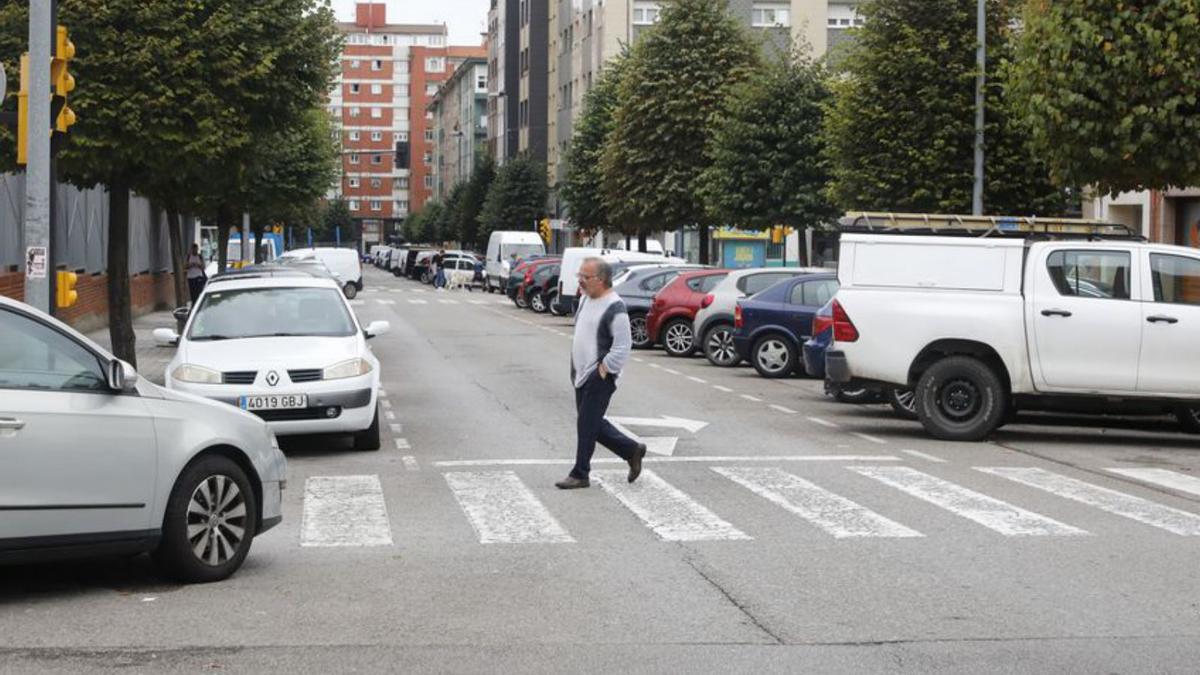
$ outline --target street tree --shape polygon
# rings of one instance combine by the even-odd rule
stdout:
[[[458,241],[464,247],[468,246],[461,239],[461,219],[463,200],[467,187],[466,181],[460,181],[451,188],[445,199],[441,225],[441,238],[446,241]]]
[[[319,231],[321,240],[329,240],[339,227],[344,232],[352,232],[354,224],[352,214],[346,200],[341,198],[335,198],[324,203],[320,209],[318,222],[314,226],[314,237]]]
[[[831,81],[835,100],[825,119],[833,177],[831,190],[834,201],[843,209],[967,213],[971,212],[974,175],[976,47],[976,0],[872,0],[858,7],[864,22],[840,64],[846,69]],[[1034,152],[1012,114],[1012,104],[994,66],[986,88],[985,165],[984,206],[991,213],[1057,215],[1067,208],[1068,193],[1052,185],[1044,156]],[[990,63],[1002,63],[1011,51],[1013,7],[1017,0],[990,0],[987,5],[987,37]]]
[[[548,191],[546,170],[543,165],[526,157],[517,157],[501,166],[489,190],[480,215],[479,241],[486,242],[493,231],[506,230],[536,230],[536,221],[545,215]]]
[[[810,227],[832,220],[837,214],[827,195],[829,178],[828,157],[824,147],[823,112],[829,96],[824,69],[815,63],[801,44],[791,50],[779,52],[766,67],[731,88],[723,113],[714,120],[709,155],[710,164],[701,179],[702,193],[711,211],[724,222],[761,230],[776,225]]]
[[[445,206],[440,202],[431,200],[426,202],[421,212],[419,240],[435,245],[440,245],[443,241]]]
[[[567,164],[565,178],[560,187],[560,193],[568,208],[570,222],[577,231],[590,234],[598,230],[619,229],[609,217],[610,213],[605,202],[602,166],[601,164],[608,137],[612,134],[615,124],[614,112],[617,106],[619,84],[626,70],[628,51],[623,49],[622,53],[605,63],[599,77],[583,98],[583,112],[576,124],[565,160]]]
[[[464,247],[475,247],[479,250],[484,250],[487,242],[479,238],[479,218],[489,190],[496,176],[496,165],[490,154],[482,153],[477,157],[474,169],[463,193],[457,214],[459,239]]]
[[[1017,109],[1039,155],[1045,157],[1056,180],[1065,185],[1094,185],[1103,193],[1200,184],[1200,7],[1195,0],[1166,0],[1098,3],[1082,0],[1029,1],[1008,80]]]
[[[613,130],[607,140],[602,159],[604,199],[611,221],[636,230],[643,250],[646,232],[699,226],[701,262],[707,263],[709,214],[700,193],[700,176],[707,167],[706,153],[711,137],[710,127],[721,112],[731,85],[744,80],[759,63],[760,48],[728,11],[725,0],[669,0],[663,4],[659,23],[645,32],[634,45],[618,89]]]

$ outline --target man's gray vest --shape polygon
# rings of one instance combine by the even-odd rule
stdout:
[[[597,336],[597,342],[598,362],[603,362],[611,350],[614,339],[611,326],[613,319],[618,315],[627,313],[627,308],[623,301],[618,301],[610,305],[600,319]],[[575,314],[581,312],[588,299],[584,295]],[[571,366],[571,379],[574,384],[576,373],[572,357]]]

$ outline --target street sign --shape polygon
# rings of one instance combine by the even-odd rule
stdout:
[[[26,265],[26,274],[28,279],[41,279],[46,278],[47,270],[47,248],[43,246],[31,246],[27,248]]]

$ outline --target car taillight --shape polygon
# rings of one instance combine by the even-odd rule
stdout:
[[[715,299],[714,294],[708,294],[701,300],[700,307],[702,309],[709,307],[713,303]]]
[[[837,342],[855,342],[859,338],[859,334],[856,328],[841,304],[835,300],[832,306],[833,314],[834,340]]]
[[[739,304],[735,306],[734,318],[734,322],[735,328],[739,328],[739,329],[743,327],[743,311],[742,306]]]
[[[834,326],[833,316],[816,315],[813,320],[811,334],[813,337],[820,335]]]

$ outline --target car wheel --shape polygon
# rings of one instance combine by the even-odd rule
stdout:
[[[565,312],[557,308],[557,293],[554,293],[549,296],[547,302],[550,314],[557,317],[565,316]]]
[[[176,482],[168,501],[163,521],[161,542],[153,557],[166,574],[181,581],[192,583],[205,583],[226,579],[239,568],[247,555],[256,532],[258,511],[256,496],[244,471],[233,461],[218,454],[200,457],[185,469]]]
[[[349,282],[344,286],[343,291],[344,294],[347,299],[354,299],[357,295],[358,291],[357,287],[353,282]]]
[[[762,377],[774,379],[786,377],[792,374],[796,368],[797,350],[788,340],[781,335],[768,335],[760,338],[756,341],[752,349],[752,364],[755,369]]]
[[[546,303],[544,294],[539,292],[535,292],[530,295],[529,303],[532,310],[536,313],[544,313],[548,311],[548,308]]]
[[[527,298],[525,295],[519,293],[515,295],[514,294],[513,299],[514,303],[518,308],[523,309],[527,309],[529,305]]]
[[[353,438],[355,450],[364,451],[373,451],[377,450],[381,447],[380,434],[379,412],[377,405],[372,423],[366,430],[356,433]]]
[[[683,319],[676,319],[667,323],[662,330],[664,347],[669,356],[684,357],[691,356],[694,352],[694,330],[691,322]]]
[[[921,377],[916,388],[916,405],[919,418],[928,433],[941,440],[958,441],[981,441],[996,429],[1005,416],[1007,397],[1003,383],[991,367],[972,357],[955,356],[942,359],[929,367]]]
[[[704,353],[709,362],[720,367],[729,367],[736,366],[741,360],[733,340],[733,327],[727,324],[721,324],[707,330],[704,340]]]
[[[651,344],[649,337],[646,315],[639,313],[629,314],[629,319],[632,338],[632,347],[636,349],[642,349],[649,348]]]
[[[877,394],[873,389],[866,387],[843,388],[839,387],[831,387],[831,392],[835,400],[841,403],[850,404],[860,404],[872,402],[876,399]]]
[[[918,415],[916,409],[916,395],[914,390],[910,388],[888,388],[886,395],[886,399],[897,416],[901,418],[914,421],[918,419]]]

